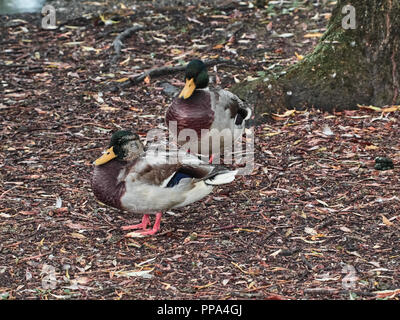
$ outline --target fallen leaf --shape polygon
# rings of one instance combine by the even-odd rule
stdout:
[[[382,112],[394,112],[399,110],[400,106],[391,106],[393,107],[384,108],[383,107]]]
[[[303,36],[305,38],[319,38],[323,36],[323,33],[322,33],[316,32],[318,33],[308,33]]]
[[[34,210],[30,211],[20,211],[19,213],[23,215],[34,215],[39,213],[39,211],[37,210]]]
[[[393,298],[397,295],[400,294],[400,289],[394,289],[396,290],[391,290],[377,291],[373,292],[376,293],[376,298]]]
[[[30,94],[27,92],[23,92],[21,93],[7,93],[5,96],[8,98],[13,98],[22,99],[28,97]]]
[[[65,213],[69,211],[68,207],[59,207],[61,208],[56,208],[54,211],[54,213],[58,214]]]
[[[82,230],[87,229],[89,228],[83,225],[82,224],[69,222],[70,223],[66,223],[66,226],[72,229],[78,230]]]
[[[321,200],[317,199],[315,200],[326,207],[329,207],[329,205],[325,202]]]
[[[224,286],[231,280],[229,279],[223,279],[222,282],[222,283]]]
[[[270,255],[270,256],[275,257],[280,253],[282,252],[282,249],[280,249],[276,251],[271,254]]]
[[[304,233],[305,232],[308,234],[312,235],[316,235],[318,234],[316,230],[310,227],[305,227],[304,229]]]
[[[71,233],[71,235],[70,233],[71,237],[78,239],[86,239],[86,238],[83,234],[77,233]]]
[[[153,268],[149,270],[141,270],[137,271],[133,270],[127,271],[118,271],[114,273],[115,276],[120,277],[139,277],[147,279],[150,279],[154,277],[155,276],[149,273],[155,269]]]
[[[290,116],[294,114],[295,114],[296,110],[294,109],[292,110],[288,110],[283,114],[279,115],[281,114],[272,114],[272,116],[277,118],[278,119],[273,118],[276,120],[281,120]]]
[[[199,289],[203,289],[209,287],[210,287],[216,283],[218,282],[216,280],[215,282],[211,282],[205,285],[201,286],[196,286],[198,285],[192,286],[195,288],[201,290]]]
[[[0,217],[6,218],[10,218],[11,216],[11,215],[4,213],[0,213]]]
[[[179,55],[183,53],[183,51],[179,49],[175,48],[172,48],[171,51],[172,54],[175,55]]]
[[[253,77],[249,75],[248,77],[247,75],[246,81],[250,81],[248,82],[253,81],[254,81],[260,78],[257,77]]]
[[[62,199],[58,196],[57,195],[55,206],[55,208],[61,208],[62,206]]]
[[[292,33],[285,33],[279,34],[275,32],[272,35],[272,37],[276,37],[285,38],[293,37],[295,35]]]
[[[341,231],[346,232],[352,232],[350,229],[344,226],[343,226],[339,228]]]
[[[323,128],[322,133],[325,135],[330,136],[334,135],[334,133],[330,128],[328,125],[325,125]]]
[[[382,108],[373,106],[371,105],[367,106],[363,105],[358,105],[360,104],[356,105],[361,109],[371,110],[377,112],[382,112]]]
[[[44,62],[45,65],[47,65],[47,67],[52,68],[63,69],[67,69],[71,68],[71,65],[67,63],[61,62]]]
[[[116,82],[120,82],[118,83],[124,82],[129,80],[129,78],[127,77],[123,77],[125,78],[121,78],[117,80],[113,80]]]
[[[387,226],[392,226],[395,224],[393,223],[382,214],[381,213],[383,223]]]
[[[111,112],[117,111],[118,109],[114,107],[111,107],[105,104],[104,104],[100,106],[100,108],[102,111]]]
[[[214,46],[213,49],[221,49],[225,46],[222,44],[218,44]]]
[[[127,57],[129,58],[127,58],[118,64],[121,65],[126,65],[130,60],[130,56]]]
[[[296,51],[295,54],[296,57],[298,61],[299,59],[299,61],[304,59],[304,56],[303,55],[299,55]]]

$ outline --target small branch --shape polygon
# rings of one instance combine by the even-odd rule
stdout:
[[[130,78],[130,81],[126,81],[128,82],[122,84],[121,86],[123,87],[131,85],[134,85],[143,81],[147,76],[154,77],[165,75],[173,74],[175,73],[184,71],[186,69],[186,65],[183,66],[179,66],[167,67],[165,66],[152,69],[148,70],[137,76],[132,78]],[[231,60],[223,59],[217,59],[215,60],[207,60],[203,61],[204,63],[207,67],[226,63],[232,64],[236,64],[236,62]]]
[[[352,293],[356,294],[360,296],[375,296],[375,294],[371,292],[362,291],[356,290],[343,290],[331,288],[307,288],[302,292],[309,294],[347,294]]]
[[[2,199],[4,195],[11,191],[12,190],[20,186],[18,185],[14,185],[16,186],[12,187],[9,189],[5,191],[0,195],[0,199]]]
[[[122,45],[123,47],[123,42],[126,38],[130,36],[135,32],[144,29],[144,26],[140,25],[136,25],[134,26],[129,28],[125,30],[117,36],[113,42],[114,50],[115,50],[115,54],[111,61],[111,64],[115,64],[119,58],[121,53]]]
[[[308,269],[313,270],[313,266],[305,257],[301,252],[300,257],[302,261],[307,267]]]
[[[263,294],[261,293],[250,293],[234,291],[232,292],[230,292],[229,295],[235,297],[239,297],[248,299],[255,298],[259,298],[263,296]]]
[[[210,231],[212,232],[225,230],[234,228],[237,226],[234,224],[226,226],[223,227],[220,227],[209,230]]]
[[[43,253],[40,253],[42,254],[37,254],[39,255],[25,257],[18,260],[18,263],[25,261],[31,260],[33,259],[37,259],[47,254]]]

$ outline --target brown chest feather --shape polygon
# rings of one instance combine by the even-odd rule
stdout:
[[[105,204],[118,209],[122,209],[120,200],[125,192],[125,182],[118,182],[118,176],[120,172],[127,163],[119,161],[113,160],[103,165],[95,166],[94,171],[91,182],[93,192],[97,199]]]
[[[209,92],[201,90],[196,90],[189,99],[177,98],[175,99],[167,111],[166,116],[166,125],[170,128],[169,121],[176,121],[178,133],[184,129],[194,129],[200,137],[201,129],[209,129],[214,119],[214,113],[211,107],[211,100]]]

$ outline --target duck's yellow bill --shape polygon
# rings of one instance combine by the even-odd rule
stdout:
[[[113,150],[113,147],[107,149],[103,155],[94,162],[95,165],[101,165],[106,163],[115,158],[116,158],[116,155]]]
[[[186,79],[186,83],[185,86],[181,92],[179,96],[179,97],[183,97],[185,99],[189,98],[193,93],[196,88],[196,86],[193,78],[189,79]]]

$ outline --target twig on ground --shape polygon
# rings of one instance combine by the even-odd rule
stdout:
[[[308,269],[313,270],[313,265],[305,258],[304,254],[300,253],[300,257],[303,263],[306,265]]]
[[[306,288],[305,290],[304,288],[304,293],[311,294],[346,294],[353,293],[362,296],[375,296],[375,294],[371,292],[362,291],[354,290],[343,290],[332,288]]]
[[[4,195],[16,188],[20,186],[18,185],[14,185],[16,186],[12,187],[9,189],[5,191],[0,195],[0,199],[2,199]]]
[[[263,296],[263,293],[250,293],[244,292],[232,291],[234,292],[230,292],[229,295],[235,297],[248,298],[246,299],[255,298],[259,298]]]
[[[115,50],[115,54],[111,61],[112,65],[116,63],[120,56],[122,47],[123,45],[123,40],[131,35],[135,32],[144,29],[144,26],[140,25],[135,25],[125,30],[117,36],[113,42],[114,50]]]

